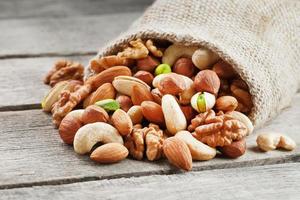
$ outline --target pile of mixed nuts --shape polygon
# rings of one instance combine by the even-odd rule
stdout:
[[[89,66],[93,74],[83,82],[84,68],[81,64],[70,61],[58,61],[53,68],[47,75],[44,81],[53,87],[42,103],[43,111],[52,112],[53,122],[58,128],[62,140],[66,143],[74,146],[75,152],[81,154],[91,153],[89,158],[100,163],[113,163],[124,159],[129,155],[135,159],[140,160],[146,157],[151,161],[166,157],[170,163],[181,169],[192,170],[192,160],[209,160],[214,158],[218,150],[222,155],[232,158],[236,158],[244,154],[246,149],[245,137],[253,131],[253,125],[247,116],[250,112],[253,106],[248,86],[228,63],[222,60],[214,52],[202,47],[187,46],[160,41],[155,43],[151,39],[145,40],[137,39],[132,41],[121,51],[114,55],[92,59]],[[258,137],[258,144],[261,149],[266,151],[280,147],[290,150],[295,149],[295,142],[286,136],[275,134],[264,134]]]

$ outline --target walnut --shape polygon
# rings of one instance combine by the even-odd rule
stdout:
[[[115,66],[128,66],[132,64],[132,60],[129,59],[125,57],[115,56],[117,55],[110,55],[112,56],[107,56],[99,58],[95,58],[90,61],[90,66],[92,70],[96,73],[101,73],[99,72],[103,71],[108,68]]]
[[[61,121],[64,117],[66,115],[71,111],[84,99],[88,96],[91,91],[91,85],[90,85],[87,84],[82,86],[76,87],[74,91],[63,91],[60,95],[60,97],[58,101],[54,104],[52,109],[53,123],[58,127]]]
[[[149,39],[150,40],[147,40],[145,44],[147,48],[153,55],[157,57],[161,57],[163,56],[163,52],[161,50],[157,49],[157,48],[153,43],[153,41]]]
[[[138,40],[130,41],[129,44],[133,47],[128,47],[123,50],[123,51],[118,53],[117,56],[129,58],[134,59],[138,59],[145,58],[147,57],[149,52],[147,48],[144,44],[142,40],[140,39],[136,39]]]
[[[139,124],[135,124],[137,125],[134,125],[132,133],[125,138],[125,147],[128,149],[131,156],[136,159],[139,160],[143,159],[144,152],[145,148],[144,143],[144,132],[141,125]]]
[[[213,110],[207,112],[199,114],[193,119],[191,124],[188,128],[189,131],[196,131],[192,133],[194,137],[212,147],[220,146],[220,147],[231,144],[232,141],[240,140],[247,135],[247,127],[240,121],[227,114],[220,112],[216,115]]]
[[[56,62],[53,68],[49,71],[44,79],[44,83],[47,84],[48,84],[52,87],[57,83],[64,80],[78,80],[82,81],[83,80],[84,70],[84,65],[83,67],[80,63],[76,63],[71,61],[63,60],[59,60],[61,61]]]
[[[146,153],[147,159],[151,161],[160,159],[161,158],[163,154],[162,147],[163,142],[165,138],[163,131],[158,128],[160,127],[154,124],[149,124],[149,127],[142,128],[141,124],[136,124],[133,129],[132,133],[125,138],[125,145],[128,149],[131,156],[136,159],[139,160],[143,159],[144,153],[146,149]]]
[[[162,130],[159,129],[159,126],[152,124],[151,125],[150,123],[149,128],[145,128],[144,133],[144,135],[146,143],[147,148],[146,153],[148,160],[152,161],[157,160],[161,158],[163,153],[162,147],[164,139],[164,135]]]

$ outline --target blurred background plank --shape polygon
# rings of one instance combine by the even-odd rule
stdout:
[[[230,200],[236,199],[237,200],[270,199],[274,200],[285,199],[299,199],[300,191],[300,180],[299,163],[287,164],[231,169],[223,169],[172,175],[158,175],[143,177],[123,178],[119,179],[95,181],[63,185],[49,186],[43,186],[28,188],[24,188],[5,190],[0,191],[0,194],[3,199],[48,199],[140,199],[161,199],[165,200],[174,199],[182,199],[189,200],[202,199],[211,200],[215,199]]]
[[[140,12],[150,5],[154,0],[2,0],[0,3],[0,19],[23,18],[39,18],[62,17],[68,17],[90,15],[101,15],[106,14],[136,12],[136,11]]]

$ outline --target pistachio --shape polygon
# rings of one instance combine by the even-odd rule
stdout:
[[[215,104],[215,96],[207,92],[202,92],[204,93],[198,92],[191,98],[191,104],[194,109],[199,112],[205,112],[211,109]]]
[[[135,86],[144,87],[145,89],[150,91],[151,88],[143,81],[137,78],[129,76],[117,76],[112,83],[115,88],[118,92],[128,96],[132,96],[132,92],[133,86]]]
[[[104,99],[106,100],[102,100],[95,103],[95,105],[99,106],[100,107],[101,107],[108,112],[110,111],[114,111],[120,108],[120,106],[118,102],[116,100],[112,99]]]
[[[160,64],[160,66],[159,64],[155,70],[155,74],[156,76],[160,74],[166,74],[171,72],[172,71],[170,65],[166,64]]]

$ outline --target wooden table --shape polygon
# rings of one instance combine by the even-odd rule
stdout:
[[[91,162],[88,156],[79,156],[74,152],[72,147],[62,143],[51,122],[51,117],[40,110],[40,101],[50,88],[42,83],[43,77],[57,59],[65,58],[85,63],[96,53],[98,48],[127,28],[143,11],[153,0],[109,0],[104,1],[84,0],[28,0],[24,1],[12,0],[8,1],[2,0],[0,4],[0,95],[0,199],[101,199],[248,199],[300,199],[300,173],[300,93],[295,96],[291,107],[282,112],[276,119],[266,125],[263,129],[280,131],[289,135],[296,140],[298,147],[293,152],[277,151],[263,153],[258,150],[255,143],[256,133],[247,138],[248,148],[246,155],[238,159],[227,159],[219,157],[213,160],[205,162],[195,162],[192,172],[184,173],[173,168],[165,161],[153,162],[132,160],[128,159],[120,163],[111,165],[101,165]]]

